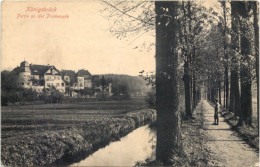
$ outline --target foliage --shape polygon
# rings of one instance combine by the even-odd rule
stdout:
[[[156,86],[156,82],[154,72],[149,72],[151,73],[146,72],[146,74],[144,70],[143,70],[139,72],[139,74],[140,72],[139,77],[143,78],[146,82],[146,84],[151,86],[153,86],[151,87]]]
[[[105,76],[103,77],[107,87],[108,82],[112,84],[112,92],[114,96],[119,96],[120,94],[124,96],[129,96],[131,93],[136,94],[140,94],[140,95],[144,94],[148,91],[149,87],[146,85],[145,81],[140,78],[135,76],[123,75],[109,74],[102,75],[102,77]],[[94,85],[97,86],[102,86],[101,81],[102,79],[97,79],[95,80],[94,81]],[[99,76],[101,76],[100,74]]]
[[[6,71],[2,71],[1,74],[1,104],[4,106],[8,105],[8,103],[12,103],[28,101],[29,102],[34,101],[38,99],[36,91],[34,91],[31,89],[25,89],[20,86],[18,82],[18,76],[12,72]]]
[[[134,42],[144,34],[150,34],[150,36],[154,36],[155,26],[155,19],[154,2],[148,1],[133,1],[129,2],[125,1],[102,1],[105,7],[101,12],[110,22],[110,31],[116,38],[123,39],[127,38],[131,45]],[[149,51],[151,47],[154,47],[154,42],[150,43],[149,41],[145,41],[141,46],[136,46],[135,49],[145,49]]]
[[[148,103],[150,108],[155,109],[156,107],[156,92],[155,87],[153,87],[149,90],[151,91],[148,91],[145,99],[147,103]]]
[[[39,93],[39,100],[43,101],[45,103],[61,103],[64,97],[64,95],[60,92],[57,90],[55,90],[51,92],[45,92]]]
[[[63,98],[63,94],[58,91],[55,87],[48,88],[48,90],[44,88],[44,91],[40,93],[36,92],[35,90],[23,88],[19,85],[18,80],[18,76],[15,74],[11,72],[6,71],[2,71],[1,74],[1,103],[4,107],[10,103],[16,103],[20,104],[29,103],[37,101],[42,101],[45,103],[57,103],[61,102]]]
[[[78,92],[83,96],[86,95],[90,95],[91,97],[94,93],[94,90],[93,92],[92,88],[84,87],[84,89],[80,89]]]

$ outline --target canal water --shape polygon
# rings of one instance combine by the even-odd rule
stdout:
[[[109,145],[95,152],[91,155],[85,159],[77,163],[72,164],[71,166],[133,166],[139,161],[144,161],[152,155],[153,147],[155,147],[156,141],[156,133],[155,131],[150,129],[148,124],[144,126],[140,127],[122,138],[118,141],[110,143]]]

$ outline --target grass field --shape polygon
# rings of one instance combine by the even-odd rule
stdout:
[[[125,101],[107,101],[89,102],[73,104],[52,104],[2,107],[1,118],[2,124],[1,122],[2,137],[1,135],[2,153],[1,160],[4,165],[19,165],[40,166],[55,163],[58,159],[63,158],[69,155],[75,155],[84,152],[88,154],[102,145],[107,144],[110,140],[115,140],[131,131],[144,122],[153,120],[156,115],[154,110],[146,109],[148,108],[143,99],[139,98]]]
[[[9,106],[7,107],[3,106],[1,114],[2,118],[1,122],[2,122],[1,128],[2,132],[2,139],[19,135],[35,134],[45,130],[54,130],[70,128],[79,124],[83,122],[90,124],[94,121],[95,122],[105,119],[121,115],[131,111],[143,109],[147,107],[143,99],[139,98],[140,99],[135,99],[123,101],[105,101],[89,102],[73,104],[45,104],[37,105],[15,106]]]

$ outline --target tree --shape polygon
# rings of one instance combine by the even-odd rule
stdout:
[[[239,47],[240,46],[239,41],[239,26],[238,9],[239,7],[237,3],[238,2],[232,1],[231,4],[232,29],[231,38],[232,43],[231,47],[232,47],[231,67],[231,73],[230,92],[230,111],[234,113],[238,116],[240,116],[241,110],[239,87],[239,67],[238,58],[240,53],[239,50],[240,50]]]
[[[103,75],[100,82],[102,90],[103,94],[105,89],[107,86],[107,85],[104,75]]]
[[[1,104],[4,105],[8,105],[9,102],[14,103],[20,101],[20,100],[22,96],[22,89],[19,84],[18,80],[18,76],[16,75],[12,72],[6,71],[2,71],[1,74]],[[11,83],[13,84],[10,84]]]
[[[155,1],[156,23],[156,99],[157,119],[158,123],[157,132],[157,138],[156,159],[162,162],[165,166],[171,164],[171,159],[174,154],[178,152],[180,141],[180,124],[179,111],[178,72],[177,36],[177,21],[176,19],[178,15],[178,2],[167,2]]]
[[[242,125],[243,121],[244,122],[249,125],[251,125],[252,121],[252,92],[251,88],[252,84],[252,63],[251,48],[252,50],[251,44],[252,44],[250,40],[249,40],[251,35],[250,28],[250,13],[251,7],[252,7],[250,2],[244,2],[241,1],[237,2],[239,7],[237,11],[238,11],[239,18],[240,36],[241,40],[240,41],[241,52],[240,65],[240,71],[241,93],[241,113],[239,119],[239,124],[237,125]]]
[[[223,34],[224,38],[223,44],[224,48],[225,67],[225,73],[224,71],[225,79],[224,83],[225,91],[225,107],[228,108],[229,106],[229,65],[228,61],[229,63],[229,58],[227,53],[227,49],[226,34],[227,25],[226,24],[226,2],[224,1],[221,2],[223,8],[224,20]]]
[[[256,61],[255,59],[256,72],[257,88],[257,116],[258,120],[257,118],[258,126],[258,133],[259,131],[259,17],[258,19],[259,13],[259,2],[255,1],[254,3],[253,1],[253,5],[254,9],[253,7],[254,23],[254,27],[255,43],[255,57]]]
[[[183,78],[185,91],[185,109],[187,118],[192,116],[191,107],[191,90],[190,85],[191,87],[190,67],[190,61],[191,57],[190,50],[189,48],[185,48],[183,49],[184,51],[184,74]],[[188,34],[186,26],[186,8],[185,10],[184,2],[182,2],[182,8],[184,15],[184,21],[185,23],[183,24],[184,26],[184,39],[186,46],[188,46],[190,45],[188,39]],[[188,3],[188,9],[189,13],[188,14],[189,18],[191,17],[190,8],[190,2],[186,2]],[[188,25],[189,29],[189,33],[191,30],[191,25],[190,21],[192,20],[189,20]]]

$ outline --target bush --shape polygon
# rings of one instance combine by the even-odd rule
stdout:
[[[40,93],[39,98],[41,100],[45,103],[61,103],[63,101],[64,97],[64,95],[60,92],[57,90],[54,91],[50,93],[46,92],[44,92]]]
[[[156,91],[155,87],[151,87],[153,88],[151,90],[147,92],[147,94],[145,98],[146,103],[148,103],[149,107],[153,109],[157,108],[156,107]]]
[[[39,100],[38,93],[35,91],[31,89],[17,88],[13,90],[7,90],[9,91],[3,90],[2,91],[1,98],[1,102],[3,106],[9,105],[7,104],[9,103],[15,103],[17,102],[22,103],[27,102],[31,102]]]

